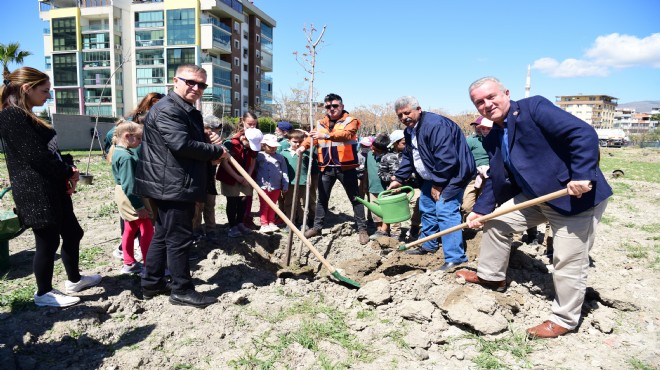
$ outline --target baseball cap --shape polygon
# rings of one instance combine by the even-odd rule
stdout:
[[[293,128],[292,124],[286,121],[282,121],[277,123],[277,128],[278,128],[283,131],[291,131]]]
[[[479,116],[475,121],[470,124],[473,125],[479,125],[492,128],[493,121],[482,116]]]
[[[262,140],[264,137],[263,133],[258,129],[254,128],[249,128],[245,130],[245,136],[249,143],[250,148],[254,151],[260,151],[261,149],[261,144]]]
[[[390,135],[390,143],[388,146],[388,147],[392,147],[395,143],[403,138],[404,138],[404,131],[399,129],[400,130],[394,130]]]
[[[371,147],[374,141],[374,137],[370,136],[367,136],[363,138],[359,141],[360,145],[367,147]]]
[[[261,144],[263,144],[267,145],[271,147],[279,147],[280,145],[278,141],[276,136],[272,134],[265,134],[267,135],[263,135],[263,139],[261,140]]]

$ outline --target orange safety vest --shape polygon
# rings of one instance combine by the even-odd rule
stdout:
[[[341,167],[342,170],[356,168],[359,166],[357,154],[358,148],[358,143],[357,136],[354,134],[350,140],[343,142],[335,142],[329,139],[317,139],[318,145],[317,149],[318,157],[318,165],[322,171],[326,166],[337,167]],[[342,130],[354,119],[348,116],[346,118],[335,123],[333,130]],[[317,123],[317,132],[330,135],[330,130],[319,121]]]

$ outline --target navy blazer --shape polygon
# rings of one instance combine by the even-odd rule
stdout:
[[[467,186],[476,173],[475,161],[464,136],[459,126],[446,117],[429,112],[422,112],[419,121],[414,128],[417,138],[418,148],[422,162],[432,175],[431,183],[442,188],[442,198],[447,199],[455,197]],[[414,168],[411,137],[407,128],[404,132],[406,143],[399,168],[394,175],[401,184],[416,172]],[[422,179],[418,174],[417,178]]]
[[[518,101],[512,101],[506,119],[510,160],[534,194],[525,194],[529,199],[542,196],[566,187],[567,183],[572,180],[591,180],[593,188],[579,198],[572,196],[561,197],[547,203],[557,212],[564,215],[575,215],[593,207],[612,195],[612,190],[598,166],[599,162],[599,143],[595,130],[585,122],[557,107],[548,100],[538,95]],[[487,214],[522,191],[522,187],[505,167],[501,151],[501,133],[504,129],[495,123],[492,130],[482,143],[490,158],[489,180],[485,184],[484,188],[474,207],[474,213]]]

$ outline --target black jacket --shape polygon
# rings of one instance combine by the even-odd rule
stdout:
[[[207,143],[203,130],[203,119],[200,112],[174,92],[171,92],[150,109],[144,125],[143,138],[136,175],[136,192],[140,195],[154,199],[187,202],[204,201],[206,196],[208,179],[207,165],[209,161],[219,158],[223,152],[223,147]]]
[[[37,229],[56,224],[62,219],[65,211],[72,211],[72,204],[71,197],[66,194],[67,180],[73,175],[73,161],[71,155],[61,155],[58,150],[55,130],[38,125],[27,113],[17,107],[11,107],[0,111],[0,136],[2,136],[13,197],[16,207],[16,212],[23,226]]]

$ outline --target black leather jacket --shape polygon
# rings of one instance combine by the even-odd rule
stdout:
[[[203,119],[200,112],[174,92],[170,93],[151,108],[145,121],[143,138],[136,175],[136,193],[153,199],[186,202],[205,201],[207,190],[209,161],[219,158],[223,152],[223,148],[206,142],[206,137],[203,131]]]

